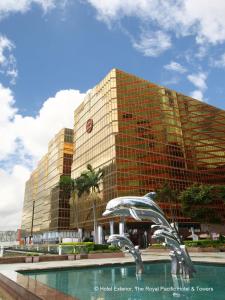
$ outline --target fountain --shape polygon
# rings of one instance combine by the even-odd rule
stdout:
[[[174,223],[169,223],[160,207],[153,201],[155,194],[156,193],[152,192],[142,197],[132,196],[121,197],[113,199],[108,202],[103,216],[129,216],[134,218],[135,220],[140,221],[148,220],[155,223],[152,227],[155,231],[152,237],[163,243],[164,246],[170,248],[171,266],[171,271],[172,275],[178,275],[185,279],[191,278],[196,271],[185,246],[182,242]],[[115,244],[121,247],[126,247],[133,256],[136,263],[136,270],[139,274],[143,272],[143,266],[140,252],[126,236],[122,235],[111,235],[107,242]]]

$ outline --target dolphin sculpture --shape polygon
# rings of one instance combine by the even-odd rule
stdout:
[[[156,224],[151,226],[155,231],[153,236],[162,242],[164,246],[166,246],[171,250],[170,254],[172,262],[172,274],[181,274],[185,278],[191,277],[194,272],[196,272],[192,262],[188,253],[180,238],[176,227],[174,223],[169,223],[160,207],[154,202],[155,194],[157,193],[151,192],[142,197],[138,196],[130,196],[114,198],[107,203],[106,209],[102,216],[129,216],[133,217],[136,221],[150,220]],[[134,256],[136,262],[137,254],[134,250],[134,246],[130,240],[126,237],[117,235],[113,235],[114,237],[112,238],[117,245],[124,245],[128,248],[130,253]]]
[[[157,224],[161,224],[170,227],[169,223],[166,219],[163,212],[155,202],[146,196],[142,197],[134,196],[129,196],[125,197],[121,197],[115,198],[111,200],[107,203],[106,209],[102,216],[116,215],[131,216],[137,221],[141,221],[145,219],[150,220]]]
[[[150,220],[158,225],[162,225],[169,230],[174,233],[177,239],[181,242],[180,238],[177,231],[175,227],[168,222],[163,212],[159,206],[152,200],[153,196],[154,198],[156,193],[152,192],[142,197],[134,196],[128,196],[115,198],[109,201],[107,204],[105,212],[104,211],[103,216],[129,216],[133,217],[136,221]]]
[[[180,249],[180,244],[177,238],[171,233],[163,229],[159,229],[155,231],[152,237],[157,239],[160,236],[165,239],[166,244],[167,244],[173,248],[174,249]]]
[[[122,248],[128,249],[128,251],[134,258],[136,265],[136,274],[139,275],[143,273],[143,264],[141,256],[141,254],[138,247],[133,245],[133,244],[128,237],[124,236],[126,235],[112,234],[114,235],[110,235],[107,241],[107,243],[110,243],[119,247]]]
[[[189,255],[184,244],[182,246],[175,236],[171,233],[164,229],[159,229],[154,232],[154,233],[152,237],[156,239],[162,241],[164,238],[164,245],[171,249],[170,255],[172,260],[172,266],[171,270],[172,274],[183,274],[183,277],[186,278],[192,277],[193,273],[197,272],[196,271],[191,260]]]

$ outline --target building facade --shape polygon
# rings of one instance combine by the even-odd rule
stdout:
[[[103,217],[102,214],[108,201],[116,197],[128,195],[136,195],[141,196],[161,188],[166,182],[174,190],[181,191],[195,183],[225,185],[225,111],[219,109],[187,96],[116,69],[113,69],[105,78],[88,93],[84,100],[74,113],[74,129],[63,129],[50,141],[47,154],[43,157],[27,182],[26,187],[22,223],[22,229],[26,237],[33,236],[36,241],[56,241],[63,237],[72,237],[74,232],[79,228],[87,232],[91,232],[93,228],[93,212],[91,198],[85,195],[76,201],[71,201],[69,193],[61,190],[58,185],[61,176],[66,175],[76,179],[86,168],[87,164],[91,164],[94,169],[104,169],[104,175],[100,188],[100,197],[97,203],[97,213],[98,224],[104,228],[106,235],[114,228],[115,232],[119,232],[119,226],[124,227],[123,219]],[[169,219],[188,226],[194,223],[182,214],[180,203],[176,201],[172,203],[164,202],[159,203]],[[136,241],[134,236],[143,236],[150,228],[150,222],[135,222],[130,218],[126,218],[127,231],[133,236],[133,241],[140,244],[140,240]],[[215,200],[214,207],[221,216],[225,217],[225,206]]]
[[[102,167],[105,174],[101,188],[101,198],[97,205],[97,212],[98,222],[107,229],[112,219],[101,217],[106,205],[111,198],[127,195],[144,195],[150,191],[155,191],[167,182],[174,190],[181,191],[194,183],[213,184],[225,184],[225,111],[219,109],[194,99],[119,70],[113,69],[86,97],[81,105],[75,110],[74,119],[74,152],[71,177],[76,178],[84,171],[88,163],[97,169]],[[78,226],[87,230],[93,228],[93,217],[92,206],[88,198],[78,202]],[[190,219],[182,215],[179,203],[159,203],[170,219],[182,223],[191,223]],[[149,226],[149,222],[144,226],[127,219],[127,224],[132,228],[142,227],[147,230]],[[225,213],[225,207],[217,206],[218,213]],[[118,219],[113,220],[118,223]]]
[[[65,193],[59,188],[58,184],[61,176],[64,175],[70,176],[73,152],[73,130],[65,128],[59,131],[53,139],[49,143],[48,148],[48,152],[40,161],[36,169],[32,173],[29,179],[26,183],[24,203],[22,219],[22,228],[23,236],[27,238],[32,237],[36,241],[43,240],[58,240],[59,233],[64,233],[67,237],[69,228],[70,209],[69,202],[69,193]]]

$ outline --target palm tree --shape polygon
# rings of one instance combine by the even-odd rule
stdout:
[[[97,237],[96,238],[97,229],[96,208],[96,202],[99,198],[98,194],[100,193],[100,188],[99,186],[102,179],[104,175],[102,169],[98,169],[96,172],[93,168],[89,163],[87,166],[87,171],[85,171],[81,174],[80,178],[83,178],[83,188],[82,193],[85,192],[91,193],[90,194],[90,195],[92,202],[93,213],[94,229],[94,240],[96,243]]]
[[[87,166],[87,170],[81,173],[79,177],[75,179],[71,179],[71,177],[69,176],[61,176],[59,184],[61,188],[68,189],[66,188],[70,189],[71,194],[71,198],[73,205],[74,211],[74,215],[76,215],[77,227],[78,229],[78,212],[76,208],[75,210],[75,207],[78,201],[78,198],[82,196],[85,192],[90,195],[90,196],[92,203],[93,214],[94,228],[94,241],[98,240],[97,239],[96,235],[97,231],[96,208],[96,202],[99,198],[98,194],[100,193],[100,187],[99,187],[101,180],[103,177],[103,170],[101,169],[95,171],[92,166],[89,164]]]
[[[61,176],[60,179],[59,183],[59,187],[65,191],[69,191],[70,193],[70,201],[72,202],[73,214],[73,215],[75,218],[76,226],[78,230],[79,225],[77,203],[78,205],[78,198],[83,194],[86,189],[85,180],[85,178],[81,177],[81,176],[75,179],[73,179],[69,176]],[[81,237],[78,238],[81,239]]]

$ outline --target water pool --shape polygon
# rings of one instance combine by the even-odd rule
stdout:
[[[24,271],[20,273],[67,294],[75,297],[81,300],[113,300],[117,299],[124,300],[167,300],[179,298],[179,299],[202,300],[220,300],[225,299],[225,265],[201,264],[195,264],[197,272],[194,278],[189,281],[180,280],[178,277],[172,277],[170,270],[170,263],[144,263],[145,272],[140,279],[136,278],[135,273],[135,265],[125,265],[77,268],[65,269],[34,271]]]

